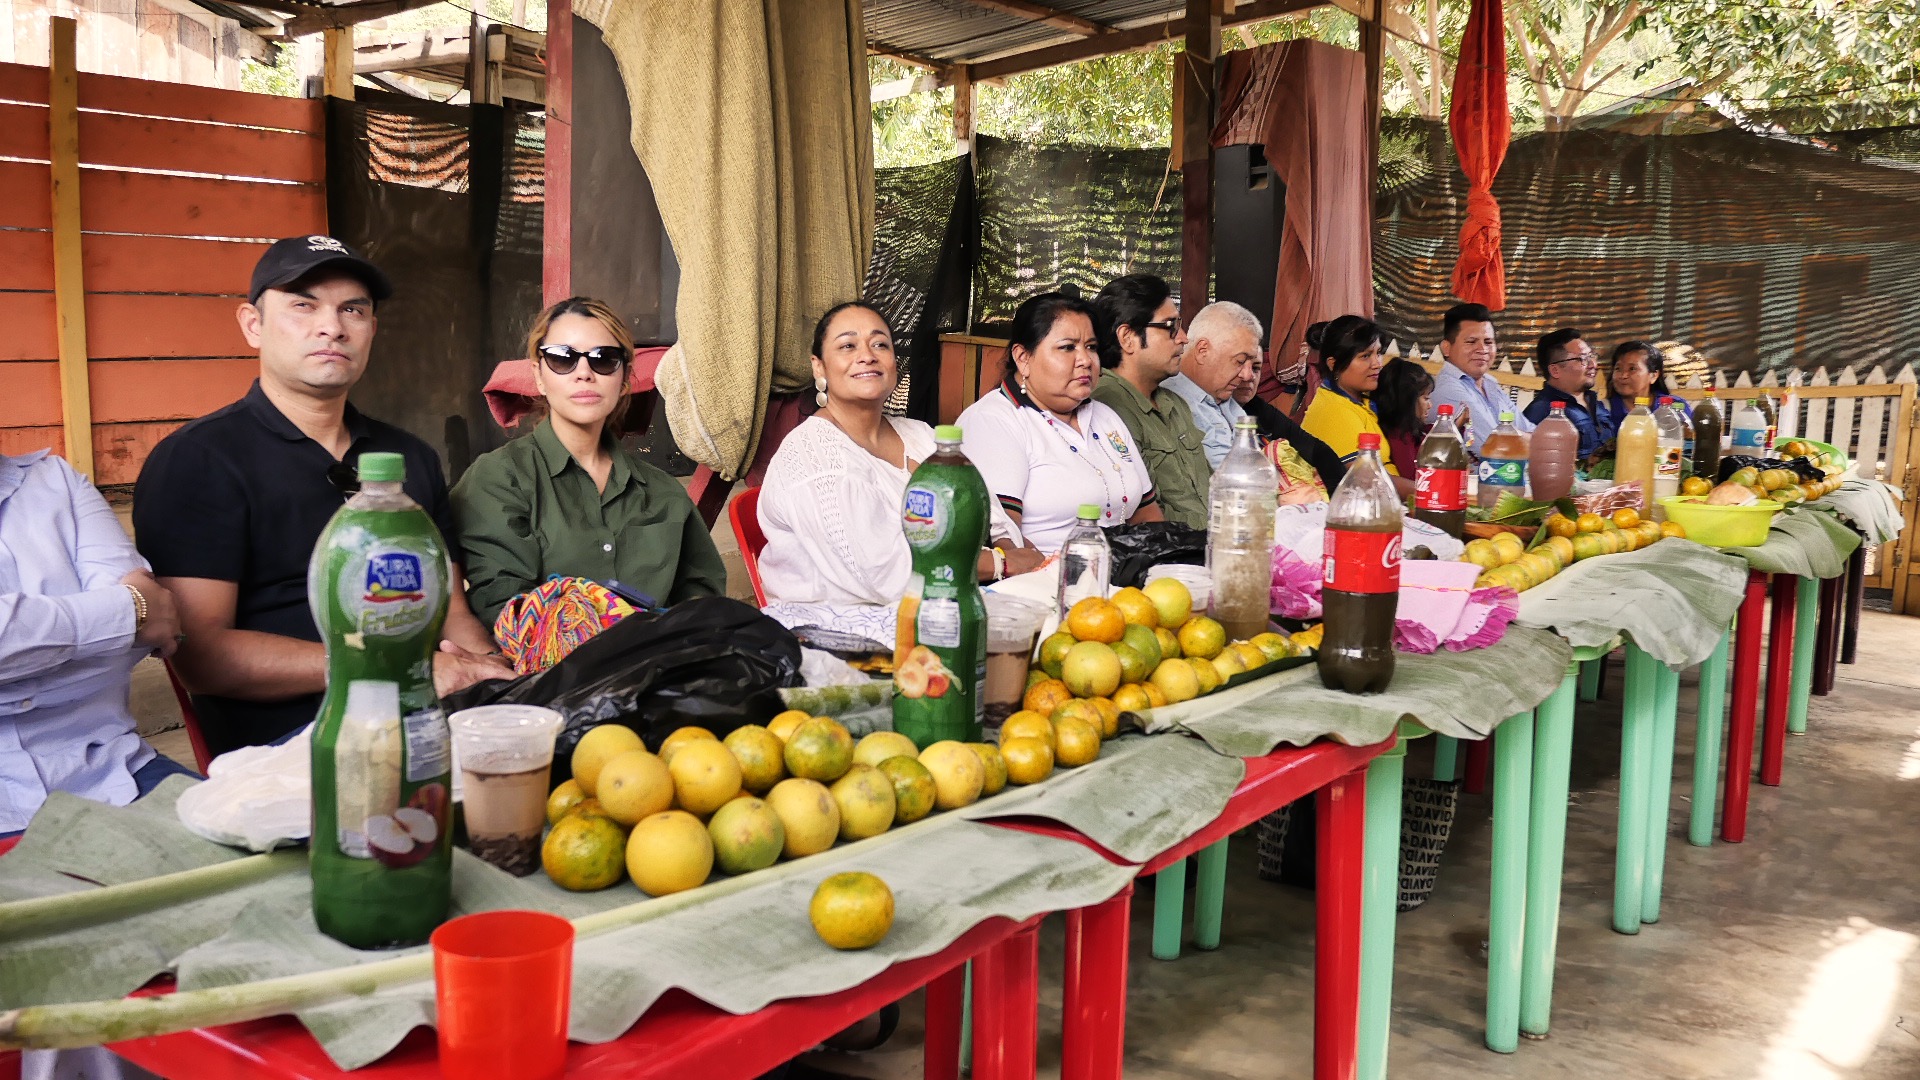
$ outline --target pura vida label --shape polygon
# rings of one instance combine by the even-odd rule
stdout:
[[[388,541],[349,556],[337,580],[337,604],[359,634],[393,638],[416,632],[427,626],[441,607],[446,590],[445,573],[441,560],[422,550],[413,550]]]
[[[903,503],[903,530],[907,541],[911,547],[925,547],[938,544],[945,537],[948,523],[947,516],[934,492],[921,487],[909,487],[905,493]]]

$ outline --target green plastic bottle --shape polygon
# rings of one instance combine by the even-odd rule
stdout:
[[[317,925],[330,936],[357,949],[423,944],[448,913],[451,881],[451,758],[449,725],[435,693],[431,667],[448,607],[450,565],[446,546],[430,516],[403,492],[404,457],[393,453],[363,453],[358,460],[359,491],[334,515],[314,548],[308,574],[309,604],[327,651],[327,689],[312,736],[312,902]]]
[[[978,584],[977,561],[988,537],[990,496],[981,475],[961,451],[962,429],[948,425],[935,428],[936,451],[913,472],[903,499],[903,529],[912,554],[913,575],[900,605],[896,644],[893,709],[894,728],[923,748],[941,740],[980,741],[985,700],[981,693],[987,653],[985,601]]]

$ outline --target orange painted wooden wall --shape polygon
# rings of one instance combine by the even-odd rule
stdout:
[[[234,319],[256,260],[272,238],[326,231],[322,105],[313,101],[83,73],[79,77],[82,247],[96,484],[132,484],[150,448],[180,424],[240,398],[258,368]],[[0,63],[0,453],[16,454],[45,447],[64,454],[56,341],[48,119],[48,69]]]

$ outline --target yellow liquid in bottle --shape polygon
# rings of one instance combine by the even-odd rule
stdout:
[[[1639,481],[1642,492],[1640,511],[1644,517],[1652,504],[1658,437],[1657,424],[1649,411],[1642,404],[1623,419],[1618,430],[1615,475],[1616,485]]]

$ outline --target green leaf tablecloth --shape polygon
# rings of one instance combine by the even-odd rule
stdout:
[[[1775,513],[1766,543],[1758,546],[1718,549],[1744,560],[1755,571],[1825,579],[1844,573],[1848,559],[1862,543],[1861,535],[1841,522],[1832,514],[1803,506]]]
[[[1904,525],[1898,502],[1899,490],[1877,480],[1850,480],[1828,495],[1804,505],[1804,509],[1831,513],[1858,532],[1868,544],[1887,543],[1897,538]]]
[[[1516,625],[1553,630],[1576,648],[1602,647],[1622,633],[1663,664],[1678,671],[1703,662],[1712,654],[1739,606],[1747,573],[1746,565],[1732,555],[1685,540],[1666,539],[1637,551],[1606,555],[1579,561],[1554,577],[1522,594]]]

